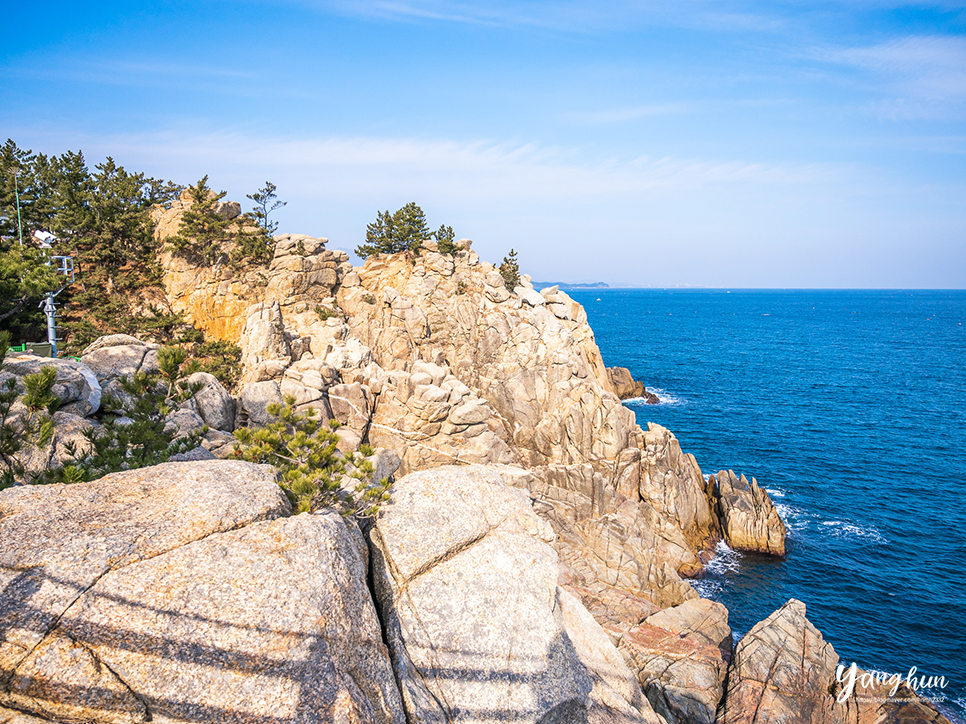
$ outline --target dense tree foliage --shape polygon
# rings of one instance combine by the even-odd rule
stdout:
[[[34,301],[65,283],[45,262],[51,253],[73,256],[78,281],[57,300],[65,306],[65,318],[71,346],[76,349],[100,333],[108,331],[140,332],[138,322],[128,309],[127,297],[160,281],[155,244],[147,213],[153,204],[169,202],[181,191],[176,184],[128,172],[109,158],[91,171],[78,151],[50,157],[20,149],[9,139],[0,151],[0,296],[9,307],[0,310],[0,323],[22,336],[36,336],[44,324]],[[52,233],[58,239],[51,251],[39,249],[32,232],[40,230]],[[23,247],[17,225],[16,189],[20,189],[20,222],[23,232]],[[23,313],[14,318],[9,312],[19,303]],[[175,322],[154,316],[149,323]]]
[[[46,292],[61,289],[65,279],[47,264],[50,254],[73,256],[77,280],[59,296],[61,333],[67,337],[62,349],[74,355],[101,334],[120,332],[166,340],[189,341],[180,335],[191,330],[179,316],[152,305],[152,299],[164,299],[158,257],[159,247],[150,218],[152,206],[167,206],[180,195],[183,186],[126,170],[110,157],[90,170],[82,153],[69,151],[57,156],[48,156],[20,148],[10,139],[0,149],[0,328],[12,332],[17,339],[43,339],[46,325],[37,304]],[[231,223],[216,211],[221,196],[207,188],[207,176],[192,189],[192,207],[186,215],[188,228],[182,227],[183,244],[209,261],[224,256],[236,266],[269,262],[274,248],[268,214],[281,206],[271,182],[250,197],[256,204],[256,209]],[[57,237],[52,250],[41,249],[32,235],[36,231],[49,232]]]
[[[375,452],[369,445],[362,445],[359,452],[344,455],[337,450],[339,422],[334,419],[324,422],[314,407],[298,412],[293,396],[285,396],[284,405],[272,403],[266,409],[275,419],[261,429],[241,428],[234,432],[238,442],[235,449],[235,456],[246,461],[271,464],[279,470],[279,484],[285,491],[299,513],[326,507],[338,508],[342,513],[366,517],[376,516],[382,504],[389,500],[389,478],[375,479],[375,469],[368,457]]]
[[[356,254],[363,259],[373,255],[384,253],[396,253],[405,251],[418,252],[422,242],[435,237],[438,242],[439,252],[451,255],[456,250],[452,227],[442,225],[436,233],[430,232],[423,210],[414,203],[409,203],[392,214],[388,211],[378,212],[376,220],[367,226],[366,243],[356,247]]]
[[[227,205],[222,202],[227,192],[214,192],[208,185],[208,175],[187,189],[191,205],[183,214],[179,233],[168,240],[169,245],[178,253],[197,256],[207,267],[226,261],[237,267],[252,263],[261,264],[270,260],[274,249],[274,242],[270,232],[273,227],[268,223],[268,213],[282,203],[269,204],[274,195],[274,185],[269,182],[267,188],[249,197],[258,196],[263,208],[234,218],[229,215]]]

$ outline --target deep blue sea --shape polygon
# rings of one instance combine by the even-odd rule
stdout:
[[[659,406],[628,402],[643,427],[649,420],[670,428],[707,475],[723,468],[755,477],[770,493],[789,528],[786,559],[733,553],[724,548],[696,588],[730,608],[730,622],[738,637],[793,596],[805,602],[809,616],[844,662],[891,673],[944,676],[950,685],[930,692],[947,713],[966,721],[966,595],[963,584],[966,544],[966,291],[577,290],[570,294],[585,307],[607,366],[625,366],[664,400]]]

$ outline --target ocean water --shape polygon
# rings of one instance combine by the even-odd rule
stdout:
[[[966,291],[591,290],[570,293],[586,310],[606,364],[627,367],[664,401],[657,406],[628,401],[642,427],[650,420],[671,429],[708,475],[724,468],[755,477],[769,491],[789,529],[786,559],[736,553],[722,545],[706,576],[695,583],[702,594],[726,604],[737,637],[793,597],[805,601],[809,618],[835,648],[843,663],[893,673],[946,677],[947,686],[926,691],[950,716],[966,722],[966,596],[963,571],[966,549]]]

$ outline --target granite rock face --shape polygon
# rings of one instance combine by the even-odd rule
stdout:
[[[709,496],[714,502],[726,542],[734,550],[751,551],[783,556],[785,552],[786,527],[766,491],[759,486],[753,477],[750,484],[743,475],[738,479],[732,470],[722,471],[710,479],[708,484]]]
[[[849,686],[851,664],[845,664],[839,669],[839,656],[806,617],[806,604],[791,598],[786,604],[753,627],[737,645],[728,675],[728,689],[718,721],[722,724],[742,724],[769,721],[799,724],[948,724],[948,720],[937,711],[933,705],[902,684],[892,693],[893,684],[862,680],[863,670],[856,668],[854,686]]]
[[[547,542],[555,539],[551,527],[535,515],[525,494],[506,485],[496,469],[472,466],[446,467],[410,474],[396,483],[393,500],[371,530],[376,595],[408,715],[413,722],[504,722],[509,715],[519,722],[659,721],[641,696],[635,680],[602,630],[582,606],[557,587],[557,557]]]
[[[405,722],[403,709],[366,582],[366,554],[361,535],[332,512],[286,518],[290,508],[269,467],[229,461],[175,463],[112,475],[92,483],[0,491],[0,631],[0,703],[38,716],[112,722],[281,721]]]
[[[629,369],[622,367],[609,367],[607,371],[608,378],[615,392],[621,400],[643,397],[645,389],[643,382],[634,380],[632,375]]]
[[[209,373],[199,372],[189,375],[184,382],[191,386],[200,386],[200,388],[188,402],[188,406],[199,415],[208,426],[216,430],[233,431],[236,411],[236,405],[235,401],[218,379]]]
[[[181,260],[165,258],[165,284],[174,306],[213,335],[240,341],[245,369],[235,425],[264,424],[266,404],[292,394],[300,408],[315,407],[322,417],[342,422],[340,449],[350,450],[364,442],[399,453],[401,474],[456,463],[517,466],[531,471],[524,485],[538,504],[535,509],[559,533],[555,548],[568,573],[570,587],[604,620],[624,617],[624,611],[672,606],[697,596],[683,578],[701,574],[703,557],[721,535],[721,527],[705,493],[703,477],[693,457],[684,455],[669,431],[639,428],[633,412],[622,405],[581,306],[556,287],[536,292],[526,274],[511,291],[497,268],[479,259],[468,240],[459,240],[453,254],[440,254],[436,243],[426,242],[418,252],[371,256],[362,267],[353,268],[344,252],[326,249],[325,239],[292,235],[278,238],[275,256],[258,283],[241,290],[246,278],[220,279],[217,268],[187,270]],[[171,233],[180,212],[174,205],[157,220],[159,238]],[[242,298],[252,303],[241,311]]]
[[[836,721],[835,700],[830,691],[839,659],[832,646],[825,642],[821,634],[807,619],[805,604],[792,598],[783,606],[750,630],[736,646],[729,673],[727,694],[720,720],[723,724],[739,724],[757,721],[781,721],[790,724],[813,724]]]
[[[724,684],[732,649],[732,635],[727,623],[728,613],[723,605],[704,599],[693,599],[653,614],[637,626],[608,626],[606,630],[618,639],[618,647],[628,660],[653,708],[670,724],[713,724],[717,708],[724,694]]]

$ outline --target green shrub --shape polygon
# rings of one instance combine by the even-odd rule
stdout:
[[[247,461],[271,464],[279,470],[279,483],[299,513],[331,506],[346,515],[370,517],[378,514],[380,505],[389,500],[389,479],[373,480],[374,467],[365,454],[374,452],[366,445],[362,454],[351,453],[344,455],[337,450],[339,424],[337,420],[321,421],[315,408],[309,408],[304,412],[296,411],[295,397],[285,396],[284,405],[270,404],[266,411],[276,419],[264,427],[255,429],[243,428],[235,431],[236,438],[235,457]],[[356,481],[351,492],[345,489],[342,482],[346,476]]]

